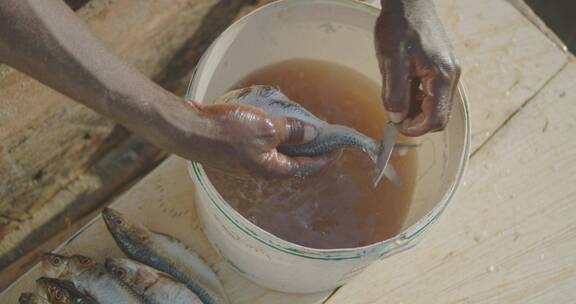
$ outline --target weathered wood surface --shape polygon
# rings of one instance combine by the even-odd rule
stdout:
[[[473,150],[484,143],[504,121],[539,90],[567,62],[567,55],[561,50],[510,4],[505,0],[434,0],[436,6],[454,47],[457,57],[463,67],[463,78],[469,90],[471,114]]]
[[[70,227],[81,225],[99,207],[152,168],[165,156],[163,152],[131,134],[107,119],[47,88],[26,76],[0,65],[0,270],[0,289],[33,263],[37,254],[33,249],[41,245],[46,249],[52,248],[70,235]],[[85,19],[92,32],[116,53],[147,75],[181,95],[190,72],[204,49],[231,22],[236,18],[241,9],[252,9],[253,0],[222,1],[212,0],[195,1],[185,0],[142,1],[124,0],[105,1],[92,0],[79,10],[78,14]],[[169,73],[177,67],[178,73]]]
[[[465,179],[466,184],[442,218],[418,246],[400,255],[378,262],[354,281],[343,287],[330,299],[329,304],[384,303],[576,303],[576,219],[576,124],[574,120],[576,113],[576,62],[571,62],[534,98],[521,109],[473,157]]]
[[[438,0],[437,5],[464,69],[464,77],[470,91],[475,148],[481,147],[515,112],[523,113],[530,106],[522,107],[527,101],[534,102],[532,98],[567,62],[567,56],[503,0],[474,1],[470,0]],[[171,176],[186,177],[182,160],[172,158],[160,166],[148,177],[120,198],[115,204],[127,210],[146,202],[146,207],[133,212],[152,225],[159,225],[159,221],[173,217],[158,217],[157,214],[170,213],[171,208],[185,213],[193,211],[182,207],[191,208],[192,200],[185,192],[190,183],[185,179],[186,185],[177,183]],[[237,303],[253,303],[252,299],[258,298],[263,303],[318,303],[326,294],[302,298],[293,296],[289,297],[259,289],[237,276],[219,261],[200,234],[191,235],[181,235],[214,264]],[[381,264],[390,263],[411,253],[404,253],[375,266],[355,282],[340,289],[330,301],[349,301],[357,303],[383,303],[394,302],[393,298],[384,297],[380,285],[393,284],[395,277],[386,276],[389,268],[382,268]],[[458,209],[462,214],[453,214],[452,208],[456,208],[465,194],[461,193],[440,222],[444,224],[446,218],[461,222],[457,217],[470,216],[464,224],[488,223],[492,220],[484,214],[491,214],[488,209]],[[89,228],[65,250],[83,253],[90,239],[101,240],[98,247],[114,247],[107,236],[101,233],[101,222]],[[444,228],[434,228],[431,234],[415,251],[420,250],[422,257],[414,263],[407,258],[404,264],[390,264],[402,274],[400,265],[414,269],[425,269],[428,254],[432,262],[438,256],[426,250],[426,240],[435,236],[434,232]],[[514,247],[506,243],[498,244],[495,240],[483,243],[492,230],[481,230],[477,236],[471,229],[473,243],[476,239],[487,246],[500,246],[504,248],[484,247],[493,250]],[[450,239],[443,236],[437,247],[447,247],[454,246],[455,250],[467,245],[470,240],[458,240],[453,234]],[[14,295],[32,279],[26,276],[3,296]],[[455,270],[466,271],[465,263],[475,262],[482,254],[471,253]],[[474,162],[467,176],[475,176],[486,183],[492,176],[477,175],[471,171],[480,166]],[[496,154],[492,159],[495,168],[511,159]],[[429,273],[413,270],[410,282]],[[387,278],[387,282],[380,281],[372,282],[370,276],[375,274]],[[484,270],[500,271],[496,263],[484,265]],[[440,281],[449,274],[447,270],[430,279]],[[541,284],[550,284],[543,276],[530,279]],[[518,201],[512,198],[500,197],[500,204]],[[544,234],[553,232],[546,228],[532,227]],[[441,291],[429,289],[428,300]],[[537,176],[534,172],[522,171],[523,176]],[[398,290],[406,291],[398,284],[394,290],[387,289],[388,293]],[[466,286],[471,289],[475,282],[469,278]],[[519,289],[523,286],[500,286],[500,291],[506,287]],[[466,290],[455,289],[454,293],[464,295]],[[445,260],[460,261],[458,256],[452,258],[448,256]],[[181,226],[198,228],[192,222]],[[479,187],[487,194],[494,189]],[[455,244],[448,243],[451,238],[462,242]],[[479,149],[475,157],[481,157],[483,149]],[[504,130],[510,126],[516,119],[511,119]],[[162,212],[157,209],[157,204],[166,209]],[[529,269],[520,268],[517,272],[528,272]],[[476,202],[478,208],[487,202]],[[515,219],[509,214],[500,216]],[[490,148],[490,140],[484,146]],[[533,141],[532,145],[544,142]],[[174,216],[175,221],[182,216]],[[528,136],[524,132],[518,135]],[[348,292],[349,288],[357,288]]]

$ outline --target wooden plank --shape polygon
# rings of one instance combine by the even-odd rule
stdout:
[[[172,156],[155,170],[114,202],[113,207],[127,214],[133,219],[137,219],[152,229],[170,234],[182,240],[208,261],[222,279],[226,289],[234,303],[320,303],[330,293],[323,293],[312,295],[288,295],[270,291],[256,285],[244,279],[222,260],[210,245],[201,230],[194,207],[194,186],[187,172],[185,160]],[[108,256],[123,256],[108,233],[100,217],[99,217],[68,243],[59,252],[66,254],[77,253],[102,258]],[[0,302],[14,303],[21,292],[32,289],[34,280],[40,275],[39,269],[35,268],[29,273],[20,279],[0,296]]]
[[[95,163],[88,168],[84,174],[80,175],[62,190],[57,192],[50,202],[35,209],[33,216],[26,220],[24,224],[32,229],[19,229],[11,232],[4,236],[3,243],[18,244],[14,249],[4,252],[2,257],[4,261],[15,260],[2,270],[3,274],[0,278],[0,286],[8,286],[16,278],[36,263],[40,254],[54,249],[96,215],[95,211],[99,210],[111,198],[125,190],[132,185],[134,178],[153,169],[163,158],[158,149],[139,138],[129,134],[127,139],[123,140],[116,148],[105,154]]]
[[[469,90],[471,113],[473,151],[478,147],[498,129],[500,125],[526,101],[536,93],[568,61],[568,55],[561,50],[529,21],[505,0],[435,0],[440,17],[453,44],[455,52],[463,68],[463,79]]]
[[[532,100],[509,121],[473,158],[466,177],[466,185],[436,225],[415,248],[375,264],[354,281],[340,289],[328,303],[436,303],[574,303],[576,299],[576,206],[574,202],[576,198],[576,126],[573,119],[576,115],[576,88],[573,84],[576,77],[576,62],[572,62],[560,73]]]

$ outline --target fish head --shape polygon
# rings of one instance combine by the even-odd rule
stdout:
[[[129,221],[119,212],[110,208],[105,208],[102,212],[103,219],[108,229],[116,241],[124,252],[129,255],[137,255],[150,241],[151,233],[147,228],[140,224],[131,222]]]
[[[74,255],[70,257],[69,262],[69,271],[72,273],[80,273],[84,271],[92,268],[96,266],[96,261],[91,258],[81,255]]]
[[[129,284],[133,283],[133,279],[135,278],[138,271],[138,268],[136,264],[130,260],[126,259],[118,258],[107,258],[105,261],[105,267],[107,271],[118,278],[122,281]]]
[[[19,299],[19,303],[22,304],[49,304],[48,300],[37,295],[38,294],[30,293],[24,293],[20,295]]]
[[[247,88],[244,88],[232,90],[219,97],[214,103],[216,104],[221,103],[236,103],[240,101],[242,97],[249,95],[252,89],[249,87],[245,87]]]
[[[69,273],[69,264],[70,258],[68,257],[52,253],[45,253],[41,259],[41,268],[46,276],[51,277],[67,277]]]
[[[274,96],[279,94],[283,95],[278,89],[272,86],[266,85],[251,85],[251,86],[238,89],[232,90],[223,95],[216,100],[215,103],[240,103],[251,104],[256,101],[262,101],[270,98]]]
[[[70,282],[46,277],[40,277],[36,282],[39,289],[39,294],[42,295],[52,303],[57,304],[67,304],[74,303],[74,300],[76,297],[73,292],[75,289],[74,285]]]

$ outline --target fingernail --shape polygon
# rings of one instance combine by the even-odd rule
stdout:
[[[403,116],[402,113],[396,112],[388,112],[388,115],[389,119],[391,122],[396,124],[401,122],[403,120]]]
[[[318,134],[318,130],[314,127],[310,125],[306,124],[304,127],[304,136],[303,141],[308,142],[313,140]]]

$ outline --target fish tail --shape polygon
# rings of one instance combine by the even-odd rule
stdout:
[[[376,166],[378,162],[378,157],[384,149],[384,145],[382,141],[372,140],[371,139],[371,143],[367,151],[366,151],[369,156],[369,157]]]

